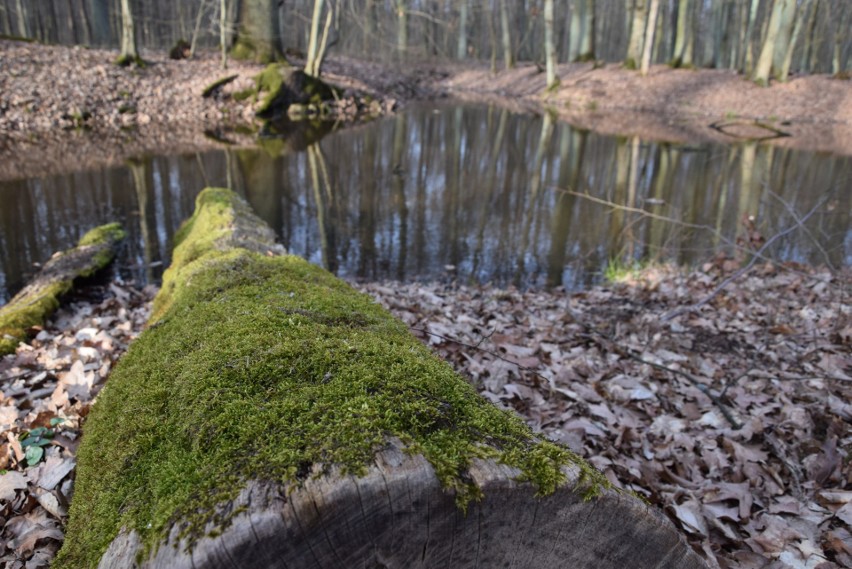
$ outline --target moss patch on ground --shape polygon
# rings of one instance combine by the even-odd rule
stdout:
[[[119,223],[112,223],[92,229],[81,238],[76,247],[57,254],[47,263],[36,278],[0,309],[0,355],[13,353],[20,342],[26,340],[28,336],[27,329],[44,324],[45,319],[59,307],[59,298],[72,288],[75,279],[89,277],[110,263],[115,253],[115,247],[126,235]]]
[[[603,477],[570,451],[536,437],[518,417],[493,406],[409,333],[405,325],[371,300],[331,274],[295,256],[264,255],[266,233],[235,239],[229,229],[240,226],[239,216],[251,216],[254,224],[263,223],[229,190],[207,189],[198,198],[196,214],[184,225],[155,312],[153,325],[140,336],[117,366],[90,415],[78,456],[78,474],[67,537],[55,568],[94,567],[121,528],[136,530],[149,548],[166,539],[173,523],[192,541],[214,526],[214,532],[228,524],[227,504],[252,479],[275,481],[290,487],[335,464],[354,474],[363,473],[391,436],[401,439],[411,452],[421,453],[434,467],[442,484],[455,492],[460,508],[481,494],[465,473],[475,457],[489,457],[517,468],[544,495],[565,482],[564,465],[577,464],[590,496],[608,484]]]

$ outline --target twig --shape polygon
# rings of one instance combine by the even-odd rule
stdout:
[[[764,259],[763,252],[777,240],[795,231],[803,223],[815,213],[820,206],[824,203],[825,199],[822,199],[799,221],[780,232],[772,236],[758,251],[753,254],[752,258],[747,265],[743,267],[727,278],[721,283],[709,294],[700,301],[691,305],[679,308],[669,312],[661,317],[661,322],[665,322],[685,313],[694,311],[708,303],[731,283],[747,272],[752,268],[759,258]]]
[[[722,242],[735,250],[749,253],[763,261],[775,263],[775,259],[762,255],[763,248],[756,252],[739,244],[724,235],[716,229],[707,225],[692,223],[651,212],[641,208],[622,205],[605,199],[597,198],[586,193],[582,193],[550,185],[549,189],[561,192],[588,200],[594,203],[630,213],[638,213],[648,218],[673,224],[692,229],[707,231]],[[790,268],[784,268],[790,272],[806,278],[815,278],[814,275]],[[828,199],[824,197],[807,216],[800,221],[803,222],[820,206]]]

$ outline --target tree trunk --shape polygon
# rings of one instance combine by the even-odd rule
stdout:
[[[222,69],[227,69],[227,31],[229,26],[228,23],[228,15],[227,0],[220,0],[219,29],[220,27],[220,47],[221,53]]]
[[[595,59],[596,31],[596,5],[594,0],[581,0],[582,12],[582,33],[578,58],[581,61],[590,61]]]
[[[502,39],[504,58],[504,64],[506,69],[510,69],[514,68],[515,64],[508,12],[506,5],[506,0],[499,0],[500,16],[501,21]]]
[[[654,36],[656,28],[657,16],[659,8],[659,0],[650,0],[650,7],[647,19],[644,46],[640,71],[643,76],[648,74],[651,62],[652,49],[654,44]]]
[[[772,75],[779,80],[784,80],[786,76],[782,76],[781,73],[788,50],[793,40],[793,35],[795,23],[800,20],[799,11],[796,0],[788,0],[784,5],[782,11],[781,22],[776,40],[776,46],[773,52]]]
[[[121,0],[121,20],[122,24],[121,45],[121,50],[120,55],[117,61],[118,65],[128,65],[132,63],[138,63],[141,59],[138,54],[136,32],[131,5],[131,0]]]
[[[784,5],[791,0],[772,0],[773,2],[766,35],[756,67],[752,76],[754,82],[764,86],[768,84],[769,77],[772,65],[777,38],[781,23]]]
[[[776,77],[782,81],[786,81],[789,75],[794,51],[802,31],[804,25],[809,20],[812,9],[810,0],[804,0],[799,15],[795,20],[795,25],[781,64]]]
[[[751,0],[746,33],[745,60],[743,68],[744,72],[750,75],[753,73],[754,59],[754,30],[757,18],[760,0]]]
[[[268,63],[274,61],[280,56],[279,15],[278,4],[276,0],[240,0],[239,20],[236,44],[232,52],[232,56],[239,59],[247,59],[262,63]]]
[[[179,230],[173,259],[155,303],[150,325],[118,364],[88,417],[80,450],[68,531],[54,569],[86,567],[255,568],[429,567],[463,569],[476,567],[701,568],[707,567],[663,516],[630,494],[612,490],[605,478],[574,454],[535,435],[518,417],[494,407],[410,334],[406,326],[369,299],[325,271],[283,251],[273,243],[274,233],[230,190],[210,188],[199,194],[195,215]]]
[[[632,8],[632,22],[628,45],[627,56],[625,62],[625,67],[629,69],[638,69],[642,58],[647,17],[647,0],[636,0]]]
[[[320,62],[318,59],[320,34],[319,30],[324,6],[324,0],[314,0],[313,10],[310,28],[310,32],[306,57],[305,72],[310,75],[318,77]]]
[[[692,33],[690,0],[679,0],[674,51],[674,57],[671,63],[672,67],[679,68],[691,65],[691,62],[686,63],[687,43],[693,42]]]
[[[555,90],[559,85],[560,81],[556,71],[556,52],[554,40],[554,4],[553,0],[545,0],[544,5],[545,48],[546,66],[546,81],[548,90]]]
[[[468,14],[468,0],[460,0],[459,31],[457,50],[457,59],[461,61],[467,58],[467,36]]]
[[[30,31],[28,23],[27,14],[22,0],[16,0],[16,8],[18,31],[19,37],[30,38]]]
[[[406,0],[396,0],[397,24],[398,24],[397,33],[397,46],[398,56],[401,58],[405,57],[408,49],[408,9],[406,5]]]
[[[573,62],[579,60],[583,26],[581,14],[581,0],[572,0],[570,4],[570,28],[568,54],[568,61]]]

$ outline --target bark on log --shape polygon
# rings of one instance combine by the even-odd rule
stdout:
[[[104,267],[112,260],[118,243],[125,238],[125,232],[118,223],[98,227],[86,233],[80,240],[77,247],[55,254],[44,266],[37,276],[12,298],[10,302],[0,308],[0,356],[14,352],[19,343],[28,339],[28,329],[43,324],[45,319],[59,307],[59,297],[69,291],[76,279],[92,276],[95,272]]]
[[[149,327],[119,363],[88,419],[78,458],[78,472],[68,533],[55,567],[148,568],[374,568],[447,567],[698,568],[706,566],[663,516],[634,497],[611,489],[605,479],[574,454],[535,436],[518,418],[491,405],[412,337],[398,320],[328,273],[292,256],[279,256],[270,231],[231,191],[207,188],[199,197],[196,213],[182,231]]]

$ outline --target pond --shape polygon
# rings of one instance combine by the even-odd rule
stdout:
[[[219,150],[196,154],[143,157],[119,167],[0,183],[0,300],[7,300],[53,252],[72,246],[88,228],[114,220],[123,221],[131,236],[118,264],[122,272],[140,282],[157,281],[168,260],[172,234],[193,209],[195,196],[206,185],[229,186],[246,197],[257,213],[275,229],[287,249],[350,279],[456,280],[521,286],[563,286],[573,290],[598,281],[610,260],[673,261],[684,265],[704,261],[717,251],[770,242],[762,254],[775,260],[841,266],[852,263],[852,230],[850,226],[852,158],[749,143],[734,145],[678,145],[599,135],[539,116],[516,114],[495,107],[433,105],[414,106],[398,116],[331,133],[303,151],[270,140],[255,149]]]

